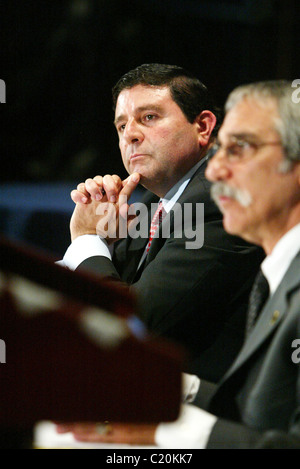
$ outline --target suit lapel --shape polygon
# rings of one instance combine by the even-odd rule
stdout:
[[[125,276],[128,283],[132,283],[135,281],[137,281],[148,260],[147,261],[148,255],[140,267],[139,265],[141,260],[148,242],[149,237],[142,237],[132,238],[129,236],[127,240],[128,243],[127,248],[127,253],[128,259],[131,259],[131,262],[129,263],[124,271]],[[151,211],[151,204],[157,204],[159,198],[153,194],[147,192],[145,196],[141,202],[147,206],[147,212],[139,216],[141,224],[145,223],[148,227],[148,232],[150,228],[152,212]],[[126,272],[128,273],[126,276]]]
[[[191,203],[194,208],[197,200],[199,203],[204,202],[203,195],[204,194],[210,198],[209,191],[209,187],[210,183],[205,178],[204,174],[207,164],[206,162],[200,166],[192,177],[189,183],[171,210],[162,221],[157,234],[153,239],[145,264],[146,266],[155,257],[157,253],[162,247],[167,237],[166,234],[178,230],[177,235],[180,236],[184,236],[183,230],[184,228],[184,210],[183,208],[185,203]],[[206,186],[203,193],[203,187],[201,183],[202,177],[205,182]],[[181,211],[181,216],[176,214]],[[174,226],[174,220],[176,224]]]
[[[281,283],[272,297],[267,301],[253,330],[248,339],[247,339],[236,360],[231,367],[222,380],[222,382],[227,380],[231,375],[247,361],[270,336],[282,321],[288,308],[288,297],[290,292],[299,286],[300,281],[299,277],[300,267],[300,251],[286,273]]]

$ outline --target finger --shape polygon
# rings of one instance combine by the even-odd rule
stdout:
[[[131,175],[130,175],[125,179],[122,181],[122,186],[124,187],[130,179],[132,175],[134,174],[138,175],[139,175],[139,179],[140,177],[139,173],[134,173]]]
[[[151,425],[117,424],[113,423],[111,431],[109,434],[101,434],[97,433],[95,425],[91,426],[78,426],[74,428],[73,435],[76,440],[88,442],[103,442],[110,443],[133,444],[154,444],[154,434],[157,426]]]
[[[84,198],[86,197],[88,200],[90,197],[90,195],[88,191],[86,190],[85,183],[81,183],[77,185],[77,190],[80,194],[74,196],[78,199],[78,202],[80,202],[79,197],[81,193],[83,200],[81,201],[85,200]]]
[[[119,211],[120,216],[124,219],[128,219],[128,212],[130,207],[125,200],[123,204],[122,201],[122,195],[119,199],[120,206]]]
[[[95,430],[95,423],[87,422],[70,422],[57,422],[56,425],[56,430],[59,434],[71,432],[73,433],[77,433],[88,434]]]
[[[119,200],[119,207],[120,207],[124,204],[126,204],[129,199],[136,188],[140,180],[140,176],[138,173],[134,173],[128,178],[127,182],[124,186],[120,193]]]
[[[114,174],[113,176],[112,174],[112,177],[114,180],[119,189],[121,189],[123,187],[122,184],[122,180],[119,176]]]
[[[138,218],[133,204],[130,205],[126,203],[126,199],[124,197],[124,203],[121,202],[123,202],[122,195],[120,198],[119,213],[122,218],[127,220],[128,221],[133,219]],[[130,214],[128,214],[129,212],[130,209]]]
[[[88,178],[85,182],[85,188],[86,190],[90,195],[93,200],[97,200],[100,201],[103,197],[103,184],[101,180],[101,177],[98,176],[96,181],[96,178],[92,179],[93,178]]]
[[[81,191],[77,190],[73,190],[70,194],[71,198],[75,204],[80,203],[81,203],[85,204],[89,202],[90,198],[89,194],[86,194]]]
[[[100,186],[102,187],[103,185],[103,177],[99,175],[98,175],[93,178],[96,183]]]
[[[110,202],[116,202],[119,195],[120,191],[122,188],[122,180],[116,175],[110,176],[112,175],[105,175],[103,178],[103,188],[106,194],[107,198]]]
[[[77,191],[81,192],[83,194],[88,197],[89,197],[90,194],[89,193],[86,189],[85,183],[81,183],[77,185]]]
[[[122,183],[123,188],[127,183],[130,178],[130,176],[129,176],[124,180],[123,179]]]
[[[60,423],[56,424],[56,432],[60,434],[71,432],[76,428],[76,424],[63,423]]]

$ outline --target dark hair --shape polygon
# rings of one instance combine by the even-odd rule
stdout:
[[[172,98],[180,108],[190,123],[194,122],[196,117],[204,110],[209,110],[215,114],[217,118],[217,124],[212,134],[216,134],[221,123],[221,111],[214,105],[213,100],[204,84],[190,72],[179,66],[153,63],[151,64],[143,64],[123,75],[112,89],[113,103],[113,109],[115,110],[118,97],[122,90],[131,88],[139,84],[147,86],[163,86],[165,85],[169,87]]]

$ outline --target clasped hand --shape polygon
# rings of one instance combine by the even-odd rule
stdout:
[[[71,197],[76,206],[73,213],[70,224],[71,238],[73,242],[77,237],[87,234],[97,234],[106,239],[109,245],[122,237],[125,237],[129,226],[136,217],[133,215],[128,216],[128,212],[130,207],[127,202],[138,185],[140,178],[139,173],[134,173],[126,179],[122,181],[120,177],[116,175],[97,176],[93,179],[89,178],[85,182],[78,185],[76,190],[71,191]]]

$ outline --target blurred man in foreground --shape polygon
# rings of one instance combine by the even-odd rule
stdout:
[[[191,390],[187,399],[191,404],[183,403],[181,415],[175,423],[145,426],[111,423],[98,435],[95,424],[90,424],[58,427],[58,432],[72,431],[77,439],[88,441],[115,442],[137,444],[155,444],[161,447],[172,448],[300,448],[300,208],[300,105],[292,101],[292,84],[284,81],[273,81],[239,87],[230,94],[226,104],[226,116],[219,133],[218,150],[208,166],[206,173],[207,178],[213,182],[212,194],[223,213],[224,226],[227,231],[263,247],[267,256],[262,265],[250,297],[247,336],[243,347],[233,364],[217,386],[191,376]]]

